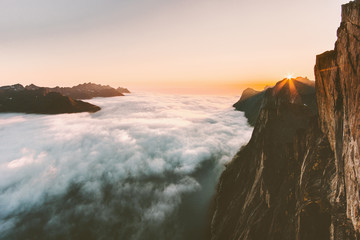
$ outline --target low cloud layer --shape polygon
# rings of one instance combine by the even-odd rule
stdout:
[[[102,107],[100,112],[93,114],[84,113],[49,116],[13,114],[0,114],[0,239],[48,239],[52,238],[63,239],[197,239],[204,226],[208,205],[222,167],[251,136],[251,130],[241,112],[234,111],[230,106],[237,99],[226,97],[163,96],[136,94],[131,96],[99,99],[93,99],[91,102]]]

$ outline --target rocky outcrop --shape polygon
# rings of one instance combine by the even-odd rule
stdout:
[[[304,97],[299,97],[292,89],[291,82],[280,81],[275,87],[265,90],[251,140],[246,146],[242,148],[228,165],[220,178],[213,206],[209,229],[209,239],[216,240],[230,239],[263,240],[283,240],[287,239],[306,240],[349,240],[360,239],[359,231],[360,223],[359,192],[360,182],[359,149],[360,75],[360,21],[360,1],[355,1],[343,6],[341,26],[338,31],[338,39],[334,50],[318,56],[315,69],[317,107],[308,105]],[[310,92],[307,99],[313,99]]]
[[[279,91],[286,91],[292,94],[291,98],[288,99],[291,101],[296,101],[306,105],[310,107],[314,111],[316,111],[315,86],[314,82],[306,78],[298,77],[288,82],[288,79],[284,79],[275,86],[274,93],[276,93]],[[239,101],[232,106],[237,110],[243,111],[248,120],[250,125],[255,126],[258,116],[262,107],[262,101],[266,90],[262,91],[256,91],[250,88],[246,88],[243,92]]]
[[[126,88],[120,87],[119,86],[116,90],[121,93],[123,94],[126,93],[132,93]]]
[[[235,156],[233,160],[226,168],[219,181],[210,227],[211,231],[211,239],[271,239],[275,240],[286,239],[329,239],[329,231],[331,219],[331,207],[327,197],[330,187],[327,178],[333,173],[335,168],[331,149],[326,137],[320,130],[317,119],[316,111],[302,103],[300,98],[286,86],[291,85],[290,81],[282,80],[275,87],[265,90],[260,112],[250,142]]]
[[[265,91],[255,91],[254,89],[248,88],[243,91],[243,92],[239,101],[234,104],[233,107],[237,110],[242,111],[245,113],[245,117],[247,118],[250,125],[254,126],[258,117],[261,106],[261,104],[264,94]]]
[[[333,180],[333,195],[331,199],[333,204],[343,205],[346,210],[346,217],[350,219],[356,231],[360,232],[360,121],[360,13],[360,1],[355,1],[343,6],[342,11],[342,22],[337,34],[338,39],[335,45],[335,50],[327,52],[317,57],[315,71],[319,113],[322,131],[326,134],[329,140],[331,148],[335,154],[336,173]]]
[[[17,112],[30,113],[51,114],[66,113],[89,112],[95,112],[100,110],[100,107],[75,99],[90,99],[96,97],[104,97],[125,96],[121,93],[131,93],[128,89],[119,87],[118,89],[115,89],[107,85],[107,86],[91,83],[85,83],[72,87],[57,87],[53,88],[41,87],[31,84],[24,87],[20,84],[0,87],[0,112]]]
[[[61,95],[60,93],[54,92],[50,92],[46,89],[32,86],[26,89],[20,84],[9,86],[5,86],[0,88],[0,113],[7,112],[17,112],[28,113],[49,114],[71,113],[86,112],[95,112],[100,110],[100,107],[79,100],[75,100],[69,97]]]

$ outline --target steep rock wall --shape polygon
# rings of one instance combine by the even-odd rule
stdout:
[[[220,178],[213,205],[211,221],[209,225],[209,239],[216,240],[232,239],[261,240],[267,239],[276,240],[288,239],[305,240],[328,240],[350,240],[359,239],[360,221],[359,195],[360,175],[359,137],[360,127],[360,79],[360,0],[343,5],[341,26],[338,31],[338,38],[334,51],[330,51],[318,56],[315,69],[316,79],[316,91],[318,114],[314,113],[301,99],[294,101],[286,91],[277,91],[276,87],[266,90],[261,104],[261,108],[252,137],[247,146],[243,147],[228,166]]]
[[[318,106],[322,131],[327,134],[332,149],[335,153],[336,171],[336,177],[333,182],[334,186],[334,195],[331,200],[336,204],[346,202],[346,208],[347,216],[352,222],[357,232],[360,231],[360,158],[359,149],[360,151],[360,1],[356,1],[343,6],[342,11],[342,21],[337,33],[338,39],[335,46],[335,50],[327,52],[318,56],[315,69]]]

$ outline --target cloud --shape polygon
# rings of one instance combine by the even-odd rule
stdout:
[[[229,161],[236,152],[250,137],[252,129],[247,125],[242,113],[234,111],[230,106],[236,99],[226,97],[178,96],[135,94],[127,97],[103,98],[93,99],[91,102],[102,107],[101,111],[94,114],[82,113],[50,116],[38,115],[0,114],[0,166],[0,238],[20,239],[30,235],[38,239],[60,238],[77,239],[81,238],[94,239],[184,239],[185,234],[189,239],[196,239],[196,235],[191,228],[190,223],[205,222],[206,211],[218,177],[223,168],[223,164]]]

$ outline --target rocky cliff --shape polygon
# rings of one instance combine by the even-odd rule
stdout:
[[[245,117],[247,118],[250,125],[254,126],[258,117],[261,106],[261,104],[265,91],[255,91],[254,89],[248,88],[243,91],[243,92],[239,101],[234,104],[233,107],[237,110],[242,111],[245,113]]]
[[[295,91],[284,86],[281,82],[274,87],[266,90],[264,94],[252,137],[249,143],[239,151],[220,178],[213,206],[209,232],[209,239],[215,240],[234,239],[260,240],[267,239],[279,240],[283,239],[310,240],[332,239],[336,240],[359,239],[360,225],[359,191],[360,179],[359,133],[360,129],[359,119],[360,107],[360,0],[343,6],[341,26],[338,31],[338,39],[334,50],[318,56],[315,67],[317,108],[313,108],[304,103],[304,99],[293,94]]]
[[[50,114],[70,113],[87,112],[95,112],[100,110],[100,107],[79,100],[75,100],[67,96],[64,96],[59,93],[55,92],[50,92],[47,89],[34,86],[28,86],[25,89],[21,84],[16,84],[16,85],[0,87],[0,113],[5,112],[18,112],[27,113]]]
[[[295,101],[300,102],[310,107],[311,109],[316,111],[315,86],[314,82],[306,78],[298,77],[289,82],[288,79],[284,79],[276,84],[274,91],[282,91],[290,88],[294,91],[291,92],[292,96],[289,100],[294,102]],[[243,111],[248,120],[250,125],[254,126],[257,120],[259,114],[262,107],[262,100],[264,96],[266,90],[262,91],[257,91],[250,88],[246,88],[243,92],[239,101],[232,106],[237,110]]]
[[[360,231],[360,156],[359,152],[360,150],[360,1],[356,1],[343,6],[342,11],[342,21],[337,33],[338,39],[335,45],[335,50],[327,52],[318,56],[315,69],[318,101],[318,107],[322,131],[326,134],[330,142],[331,148],[334,152],[336,168],[336,172],[333,182],[333,195],[331,201],[335,204],[341,204],[345,203],[346,215],[351,221],[357,232]]]

